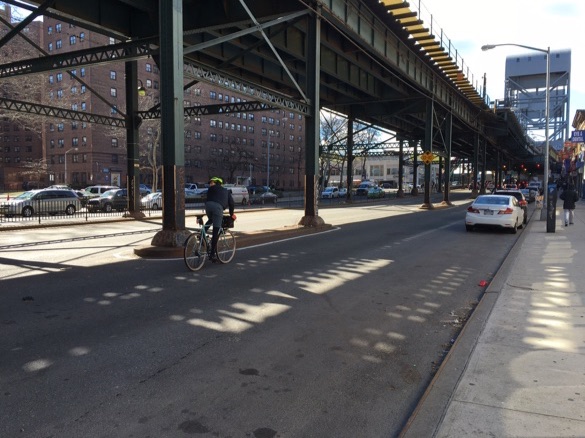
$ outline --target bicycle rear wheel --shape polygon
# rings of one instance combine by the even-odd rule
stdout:
[[[200,269],[204,265],[207,254],[207,243],[205,239],[201,239],[201,235],[194,233],[189,236],[189,237],[185,243],[184,250],[184,260],[187,267],[192,271],[196,271]]]
[[[219,261],[223,264],[229,263],[233,259],[235,255],[236,247],[236,243],[235,236],[228,230],[223,229],[220,235],[219,240],[217,246],[217,256]]]

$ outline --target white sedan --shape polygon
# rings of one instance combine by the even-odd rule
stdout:
[[[476,227],[486,227],[507,229],[515,234],[518,228],[522,228],[524,213],[516,197],[505,195],[479,195],[467,210],[465,220],[466,231],[471,231]]]
[[[330,199],[339,197],[339,189],[336,187],[328,187],[324,189],[322,193],[322,198],[330,198]]]

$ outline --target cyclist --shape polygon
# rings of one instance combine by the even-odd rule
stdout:
[[[205,225],[207,230],[212,223],[213,227],[213,232],[212,236],[210,258],[213,262],[217,257],[216,250],[219,237],[219,231],[222,225],[223,213],[226,208],[229,208],[229,213],[233,220],[235,218],[234,211],[235,205],[231,194],[228,189],[222,187],[223,181],[220,177],[212,177],[209,181],[209,188],[207,194],[207,199],[205,205],[206,213],[208,217],[208,220]]]

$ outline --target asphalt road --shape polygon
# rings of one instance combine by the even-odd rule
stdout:
[[[208,264],[198,273],[187,272],[182,260],[142,260],[133,255],[133,248],[149,243],[157,224],[124,223],[0,233],[0,358],[0,437],[175,437],[195,435],[225,437],[390,437],[398,435],[466,318],[485,288],[478,283],[492,278],[519,235],[494,232],[465,233],[463,218],[467,202],[463,199],[453,207],[430,210],[419,210],[418,205],[397,202],[320,210],[321,217],[336,226],[329,232],[239,250],[231,265]],[[239,215],[240,228],[279,223],[290,225],[299,219],[300,210],[273,210]]]

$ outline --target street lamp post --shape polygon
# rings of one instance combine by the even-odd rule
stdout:
[[[543,196],[543,207],[541,211],[541,220],[547,220],[548,209],[548,193],[549,171],[549,136],[550,114],[550,47],[543,49],[519,44],[509,43],[503,44],[485,45],[480,48],[485,51],[501,46],[515,46],[539,52],[545,53],[546,55],[545,104],[545,142],[544,161]],[[554,232],[554,221],[550,227],[547,221],[547,232]]]
[[[72,151],[76,151],[79,149],[77,148],[72,148],[68,150],[64,153],[65,164],[64,169],[65,173],[64,178],[64,180],[65,185],[67,185],[67,179],[68,181],[67,174],[67,154]]]

